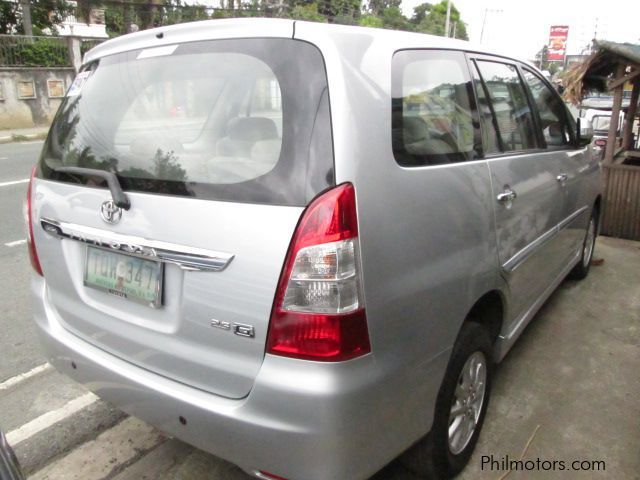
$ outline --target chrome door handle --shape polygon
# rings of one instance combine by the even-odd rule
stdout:
[[[504,191],[500,193],[496,197],[498,201],[504,203],[513,201],[517,196],[517,193],[509,187],[506,187]]]
[[[559,183],[564,184],[568,179],[568,174],[564,173],[560,173],[556,178],[556,179]]]

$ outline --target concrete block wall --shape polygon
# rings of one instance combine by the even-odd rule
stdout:
[[[0,67],[0,86],[1,90],[0,109],[0,129],[6,129],[29,128],[39,126],[45,126],[50,124],[63,99],[49,96],[57,92],[49,92],[47,80],[56,81],[63,81],[63,95],[72,83],[75,75],[74,69],[70,67]],[[19,82],[30,82],[34,83],[35,98],[19,98]]]

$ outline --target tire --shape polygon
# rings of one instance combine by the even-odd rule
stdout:
[[[456,341],[437,399],[434,420],[430,433],[416,444],[401,457],[402,463],[409,469],[420,476],[431,479],[446,479],[454,477],[467,465],[478,439],[489,402],[493,369],[491,340],[486,329],[478,323],[468,322],[463,327]],[[461,390],[457,387],[470,378],[462,373],[476,362],[481,362],[484,367],[484,388],[479,388],[480,384],[475,383],[475,392],[483,391],[481,398],[476,392],[474,401],[470,402],[474,409],[461,406],[461,399],[472,400],[469,389]],[[454,405],[469,413],[450,418]],[[474,428],[466,435],[461,435],[465,419]],[[455,424],[460,426],[456,431],[458,435],[449,436],[449,431]],[[475,376],[480,381],[481,373]]]
[[[598,227],[598,211],[594,209],[590,218],[583,241],[580,260],[569,274],[569,278],[575,280],[581,280],[587,277],[589,272],[595,246],[595,242],[597,237]]]

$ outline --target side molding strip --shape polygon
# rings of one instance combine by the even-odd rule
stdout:
[[[508,274],[511,273],[537,250],[554,237],[563,229],[565,228],[584,212],[588,210],[589,206],[583,206],[564,219],[557,225],[540,236],[520,250],[502,265],[503,270]]]

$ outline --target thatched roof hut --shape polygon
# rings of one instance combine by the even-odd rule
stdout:
[[[638,100],[640,93],[640,45],[615,43],[606,41],[596,41],[596,51],[582,64],[569,71],[565,79],[565,98],[578,105],[588,90],[595,90],[603,92],[613,91],[613,99],[610,126],[603,163],[605,182],[604,205],[602,214],[602,233],[609,235],[640,240],[640,165],[640,153],[635,147],[633,127],[638,107]],[[617,139],[618,123],[622,107],[624,86],[628,81],[633,85],[632,94],[626,109],[625,128],[621,139]]]
[[[596,51],[583,63],[578,65],[568,72],[565,78],[565,98],[575,104],[580,104],[586,91],[595,90],[603,92],[614,91],[611,128],[604,160],[607,163],[612,163],[615,152],[617,121],[622,106],[623,88],[625,83],[630,82],[634,85],[631,98],[627,110],[627,121],[622,143],[622,151],[631,149],[633,137],[632,133],[633,121],[637,110],[638,96],[640,89],[640,45],[627,43],[618,43],[601,40],[595,42]]]
[[[607,82],[611,76],[615,77],[619,64],[625,64],[640,73],[640,45],[625,43],[618,43],[601,40],[595,40],[596,50],[586,61],[578,65],[568,72],[565,78],[565,98],[575,104],[579,104],[585,92],[591,90],[605,92],[609,90]]]

